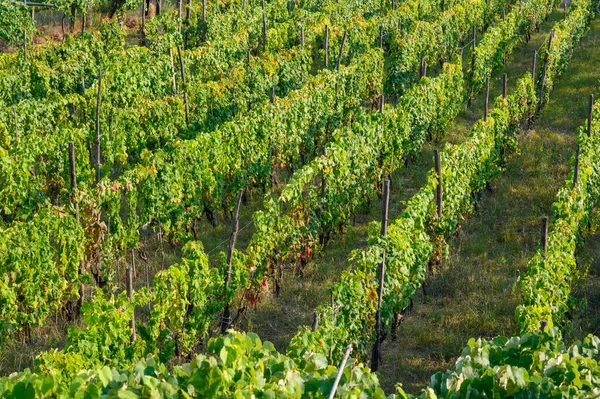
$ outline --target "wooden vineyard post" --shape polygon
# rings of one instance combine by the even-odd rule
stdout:
[[[319,212],[323,211],[324,202],[327,194],[327,187],[326,174],[323,168],[321,171],[321,189],[319,207]],[[321,243],[325,245],[325,229],[322,229],[321,236]],[[322,145],[322,151],[323,157],[327,157],[327,152],[326,145]]]
[[[230,304],[227,295],[228,286],[231,282],[233,257],[237,236],[239,232],[239,214],[244,190],[242,188],[238,195],[232,223],[232,232],[231,234],[227,257],[227,263],[228,267],[224,284],[224,292],[225,306],[221,321],[221,332],[224,333],[231,327],[232,320],[230,310]]]
[[[504,73],[502,75],[502,95],[503,99],[506,99],[507,95],[507,75],[508,74]]]
[[[549,217],[546,216],[542,217],[541,230],[541,242],[540,244],[544,259],[546,258],[547,246],[548,225],[548,218]]]
[[[278,171],[278,166],[277,162],[273,161],[272,164],[271,183],[273,187],[277,185],[278,185],[277,173]],[[271,104],[274,104],[275,100],[275,87],[273,84],[270,88],[270,100],[269,100]],[[271,151],[271,157],[275,160],[276,151],[274,147]]]
[[[96,184],[100,181],[101,148],[100,116],[101,95],[102,87],[102,72],[99,68],[98,77],[98,85],[96,107],[95,119],[96,129],[96,163],[95,167],[96,177]]]
[[[380,351],[382,336],[381,314],[381,310],[385,277],[385,250],[383,251],[381,262],[378,269],[378,302],[376,316],[376,324],[375,331],[376,337],[372,352],[371,364],[371,368],[373,371],[377,371],[381,360],[381,355]],[[385,237],[387,233],[387,229],[389,210],[390,180],[385,180],[383,188],[383,202],[382,213],[381,236]]]
[[[391,3],[392,10],[395,10],[395,0],[392,0]]]
[[[304,26],[301,26],[300,37],[300,43],[303,48],[305,45],[305,30]]]
[[[441,219],[443,214],[443,202],[442,183],[443,185],[441,166],[440,152],[437,148],[434,152],[435,163],[435,167],[438,183],[436,189],[436,206],[438,219]]]
[[[127,292],[130,303],[133,303],[133,273],[135,262],[135,253],[133,249],[131,253],[132,257],[132,265],[129,266],[127,270]],[[136,342],[136,336],[135,313],[135,308],[130,322],[130,325],[132,330],[131,339],[131,343]]]
[[[74,146],[74,142],[68,142],[68,157],[69,161],[70,181],[70,187],[73,193],[75,193],[77,186],[76,167]],[[82,306],[85,295],[85,288],[83,283],[81,283],[79,289],[79,298],[77,302],[76,313],[78,315]],[[83,257],[80,261],[79,271],[79,275],[82,276],[85,271],[85,263]],[[78,202],[74,201],[75,216],[78,223],[80,221]]]
[[[472,47],[471,68],[471,73],[472,77],[474,76],[475,66],[475,56],[476,44],[477,32],[477,28],[474,24],[473,28],[472,37]],[[472,104],[473,89],[471,86],[467,106],[469,108],[470,108]]]
[[[531,77],[534,84],[535,85],[536,76],[537,64],[537,60],[538,54],[537,50],[534,50],[532,62]]]
[[[142,43],[145,47],[146,44],[145,35],[145,30],[146,10],[146,0],[142,0],[141,3],[142,3],[141,16],[141,29]]]
[[[35,25],[35,7],[32,7],[31,10],[30,16],[34,23]],[[35,45],[35,32],[32,32],[31,37],[32,46],[34,43]]]
[[[328,51],[329,31],[329,25],[327,24],[325,25],[324,44],[324,67],[327,68],[328,68]]]
[[[23,31],[23,48],[25,60],[27,57],[27,31],[25,28]],[[23,1],[23,2],[26,7],[26,0]]]
[[[186,124],[189,124],[189,107],[187,91],[186,79],[184,62],[182,54],[181,47],[179,46],[177,47],[179,59],[181,72],[182,84],[182,89],[184,98],[185,110],[185,114]]]
[[[578,144],[576,148],[575,159],[574,172],[573,181],[574,185],[577,185],[578,181],[579,169],[580,149],[580,145]]]
[[[342,41],[340,46],[340,50],[338,56],[336,68],[337,71],[341,70],[340,69],[342,59],[343,51],[345,43],[347,36],[347,30],[345,30],[343,34]]]
[[[175,67],[173,57],[173,52],[171,47],[169,47],[169,54],[170,58],[171,70],[172,84],[173,96],[177,96],[177,91],[176,78]]]
[[[183,4],[183,0],[178,0],[178,30],[181,34],[182,26],[182,17],[183,9],[182,11]]]
[[[333,290],[330,290],[330,306],[332,310],[332,317],[331,319],[333,324],[335,321],[335,306],[334,295]]]
[[[318,328],[319,320],[319,315],[317,311],[316,310],[313,314],[313,321],[311,329],[314,332],[316,332]]]
[[[379,27],[379,48],[383,49],[383,27],[381,24]]]
[[[545,82],[547,73],[547,65],[551,46],[555,33],[552,29],[548,42],[548,49],[545,55],[543,70],[542,69],[541,83],[539,93],[539,101],[537,107],[537,112],[540,112],[543,105],[543,98],[545,86]]]
[[[475,62],[475,52],[476,48],[477,32],[477,26],[475,25],[473,26],[472,39],[473,40],[472,47],[472,61],[471,66],[472,70],[474,70]]]
[[[345,368],[346,363],[352,350],[352,344],[349,344],[346,348],[346,350],[344,356],[337,373],[336,378],[333,385],[329,395],[328,399],[332,399],[334,398],[342,375]]]
[[[267,28],[266,19],[266,15],[263,11],[262,18],[262,38],[263,48],[266,49],[267,43]]]
[[[12,109],[14,121],[15,137],[15,142],[18,146],[19,140],[18,119],[18,118],[16,109],[13,105]]]
[[[594,95],[590,93],[589,102],[588,117],[588,121],[587,132],[589,137],[591,137],[592,133],[593,114],[594,100]]]
[[[383,114],[385,102],[385,94],[381,94],[379,101],[379,112]]]
[[[76,171],[75,164],[74,143],[69,141],[68,146],[68,152],[70,172],[70,184],[71,190],[76,190],[77,186]],[[78,207],[76,203],[75,206],[76,211],[78,211]],[[78,219],[78,214],[77,217]]]
[[[487,121],[489,112],[489,78],[486,78],[486,89],[484,103],[484,121]]]
[[[537,58],[538,54],[536,49],[533,54],[532,65],[531,72],[531,76],[534,87],[535,87],[536,76],[537,64]],[[533,123],[535,115],[530,115],[528,119],[528,128],[530,131],[533,127]]]
[[[425,77],[427,72],[427,63],[425,59],[423,58],[421,59],[420,68],[420,77]]]
[[[190,27],[191,12],[192,6],[192,0],[188,0],[187,2],[186,11],[186,29],[184,37],[184,48],[188,48],[189,31]]]
[[[203,41],[206,41],[207,33],[207,0],[203,0],[202,13],[203,34]]]
[[[443,0],[441,2],[441,12],[443,13],[445,10],[445,1]]]

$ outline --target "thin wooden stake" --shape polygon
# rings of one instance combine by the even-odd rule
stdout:
[[[385,249],[382,255],[382,259],[378,269],[378,304],[376,314],[376,325],[375,329],[376,339],[373,348],[371,362],[371,371],[377,371],[381,360],[381,355],[380,350],[382,338],[381,311],[385,278]],[[383,202],[382,213],[381,236],[384,237],[387,235],[387,228],[389,213],[390,180],[385,180],[383,188]]]
[[[537,65],[537,61],[538,53],[536,49],[533,54],[532,66],[531,70],[531,74],[532,80],[535,86],[536,75]]]
[[[189,124],[189,105],[188,101],[187,88],[185,70],[181,47],[177,45],[177,49],[179,58],[181,72],[182,84],[182,88],[184,97],[185,111],[186,124]]]
[[[141,14],[141,28],[142,44],[144,45],[146,44],[145,37],[145,31],[146,11],[146,0],[142,0],[141,3],[142,3]]]
[[[32,7],[31,10],[31,18],[33,21],[35,26],[36,23],[35,18],[35,7]],[[33,31],[31,35],[31,40],[33,46],[35,43],[35,34]]]
[[[384,26],[380,25],[379,30],[379,48],[383,49],[383,27]]]
[[[135,261],[134,251],[132,249],[132,265],[129,266],[127,270],[127,292],[131,304],[133,301],[133,265]],[[136,335],[135,314],[135,308],[131,318],[130,325],[132,332],[130,339],[131,343],[136,342]]]
[[[26,60],[27,54],[27,31],[25,28],[23,31],[23,46],[24,56]],[[26,0],[24,0],[24,4],[26,5]]]
[[[336,322],[335,321],[335,310],[334,303],[335,305],[334,299],[333,290],[330,290],[330,306],[332,310],[332,323]]]
[[[487,121],[489,112],[489,78],[486,78],[486,91],[485,95],[484,112],[484,121]]]
[[[504,73],[502,75],[502,96],[505,100],[507,96],[507,75],[508,74]]]
[[[173,95],[177,97],[177,95],[176,74],[173,56],[173,52],[171,47],[170,46],[168,51],[169,51],[171,70],[172,84]]]
[[[15,143],[18,144],[19,142],[19,137],[18,122],[18,118],[16,109],[13,105],[12,109],[14,121],[15,137]]]
[[[588,127],[587,129],[588,137],[591,137],[592,133],[593,114],[594,102],[594,95],[590,94],[589,100],[588,117]]]
[[[239,232],[239,213],[241,206],[244,189],[241,189],[238,195],[232,223],[232,232],[231,234],[227,257],[227,261],[228,267],[226,277],[224,284],[224,295],[227,295],[228,286],[231,282],[232,274],[232,270],[233,256],[235,248],[237,236]],[[221,332],[224,333],[231,327],[232,318],[231,320],[230,305],[228,300],[225,296],[225,307],[221,321]]]
[[[473,40],[472,38],[472,47],[471,68],[471,73],[472,77],[474,75],[475,67],[476,41],[477,35],[477,28],[474,24],[473,28],[472,33]],[[470,108],[472,104],[473,88],[472,86],[470,89],[470,94],[468,100],[467,107]]]
[[[71,190],[75,191],[77,187],[76,168],[75,161],[74,144],[73,142],[69,142],[68,145],[68,153],[70,172],[70,184]]]
[[[337,61],[336,70],[339,71],[340,69],[342,59],[343,51],[345,43],[347,36],[347,31],[345,30],[343,34],[342,41],[341,43]]]
[[[327,24],[325,25],[324,44],[324,67],[327,68],[328,68],[328,52],[329,32],[329,25]]]
[[[322,170],[321,175],[321,180],[322,178],[321,185],[321,200],[325,199],[327,192],[327,186],[326,175],[324,170]],[[324,144],[322,148],[324,158],[327,154],[326,146]],[[322,200],[321,202],[321,207],[322,205]]]
[[[543,98],[545,86],[545,82],[547,73],[547,67],[549,56],[551,46],[555,33],[552,29],[548,42],[548,49],[545,55],[544,64],[542,72],[541,83],[539,93],[539,101],[537,107],[537,112],[539,113],[543,105]]]
[[[183,0],[178,0],[178,31],[181,32],[182,28],[182,19],[183,9],[182,11],[183,4]]]
[[[541,249],[545,260],[547,249],[547,245],[548,225],[548,218],[549,217],[546,216],[542,217],[541,230]]]
[[[192,4],[192,0],[188,0],[187,2],[186,13],[186,30],[184,40],[184,48],[188,48],[188,43],[191,14]]]
[[[265,13],[263,13],[262,18],[262,35],[263,47],[266,48],[267,44],[267,30],[266,17]]]
[[[312,329],[313,332],[316,332],[318,328],[319,320],[319,316],[318,312],[315,311],[313,314],[313,318]]]
[[[70,171],[70,186],[73,193],[75,192],[77,188],[76,165],[74,143],[69,141],[68,146],[69,169]],[[81,307],[82,307],[85,295],[85,287],[83,283],[81,283],[79,289],[79,298],[77,302],[76,312],[79,316]],[[80,261],[79,269],[78,272],[81,277],[85,272],[85,263],[83,257]],[[80,220],[79,215],[79,211],[78,202],[74,201],[75,216],[77,223]]]
[[[300,40],[301,46],[305,47],[305,30],[304,26],[301,26],[300,36]]]
[[[202,22],[203,24],[203,41],[206,41],[207,35],[207,0],[203,0]]]
[[[381,94],[379,101],[379,112],[383,114],[385,102],[385,94]]]
[[[420,73],[420,77],[425,77],[427,73],[427,63],[425,59],[423,57],[421,60]]]
[[[435,168],[437,176],[438,182],[436,190],[436,203],[437,213],[438,219],[441,219],[443,214],[443,200],[442,183],[443,185],[441,167],[440,152],[437,148],[434,151],[435,164]]]
[[[333,385],[329,395],[328,399],[332,399],[334,398],[342,375],[345,368],[346,363],[349,357],[349,355],[352,350],[352,344],[349,344],[346,348],[346,350],[343,359],[341,363]]]
[[[573,181],[574,185],[577,185],[578,183],[579,168],[580,152],[580,146],[578,143],[576,150],[575,157],[574,174]]]
[[[102,71],[103,70],[99,69],[98,76],[98,88],[97,93],[96,112],[95,116],[96,130],[96,182],[97,184],[100,180],[101,148],[101,142],[100,119],[101,93],[102,89]]]
[[[273,84],[270,88],[270,102],[273,103],[274,103],[275,99],[275,87]]]

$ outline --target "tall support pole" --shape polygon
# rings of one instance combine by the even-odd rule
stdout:
[[[376,337],[372,352],[371,365],[371,369],[376,372],[381,362],[381,346],[382,336],[381,311],[385,278],[385,250],[382,255],[382,259],[378,269],[378,302],[376,314],[376,322],[375,331]],[[390,180],[385,180],[383,188],[383,200],[382,215],[381,236],[384,237],[387,235],[387,228],[389,213]]]

